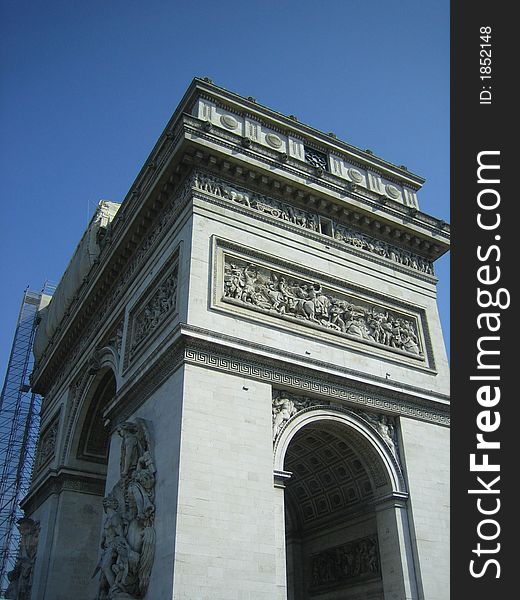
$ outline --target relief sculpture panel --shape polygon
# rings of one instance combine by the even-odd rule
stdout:
[[[330,332],[340,336],[374,346],[387,349],[419,359],[424,360],[423,345],[418,320],[415,316],[369,301],[350,293],[326,287],[316,280],[304,279],[300,276],[293,276],[263,265],[225,254],[222,296],[223,301]]]
[[[99,574],[99,588],[97,600],[140,599],[146,595],[155,553],[155,469],[149,432],[144,420],[138,419],[120,424],[116,431],[121,437],[120,478],[103,501],[105,515],[101,537],[99,561],[92,576]]]
[[[311,557],[311,593],[321,593],[323,589],[340,584],[351,584],[370,579],[379,579],[381,575],[377,536],[372,536],[356,540],[349,543],[316,554]]]
[[[57,415],[48,426],[44,428],[40,435],[38,443],[35,461],[34,470],[35,474],[38,472],[55,457],[56,445],[59,427],[59,415]]]
[[[130,322],[129,326],[130,338],[125,353],[125,368],[135,358],[165,323],[177,313],[177,295],[179,260],[177,251],[173,257],[161,271],[154,282],[150,286],[143,299],[140,299],[130,313]]]

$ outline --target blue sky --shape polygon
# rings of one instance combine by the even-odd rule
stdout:
[[[399,165],[403,164],[428,180],[419,194],[421,210],[449,222],[449,1],[419,2],[410,0],[276,1],[222,0],[184,3],[171,0],[0,0],[0,138],[1,200],[0,275],[4,284],[0,300],[0,378],[4,376],[24,288],[39,291],[46,279],[58,282],[99,199],[122,200],[193,76],[208,76],[217,84],[243,95],[252,95],[261,103],[324,131],[334,131],[339,138]],[[449,257],[445,257],[435,264],[439,283],[439,304],[444,334],[449,344]]]

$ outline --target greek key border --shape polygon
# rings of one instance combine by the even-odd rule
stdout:
[[[433,406],[434,402],[417,398],[414,402],[402,397],[386,397],[381,393],[360,390],[348,385],[335,381],[329,376],[312,375],[286,368],[252,359],[244,353],[237,356],[198,344],[189,343],[185,348],[184,360],[189,363],[235,374],[270,383],[279,388],[284,388],[340,401],[352,406],[385,412],[395,416],[405,416],[446,426],[450,426],[449,407]]]

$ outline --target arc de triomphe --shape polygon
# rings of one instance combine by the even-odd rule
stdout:
[[[36,548],[25,576],[34,600],[147,599],[151,600],[404,599],[446,600],[449,595],[449,429],[448,366],[437,310],[433,262],[449,248],[449,225],[420,211],[417,196],[424,179],[386,161],[202,79],[195,78],[122,203],[101,202],[37,328],[33,389],[44,396],[38,454],[32,487],[23,504]]]

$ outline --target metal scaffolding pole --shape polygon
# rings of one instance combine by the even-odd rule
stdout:
[[[0,593],[4,592],[8,584],[7,573],[14,568],[17,556],[19,541],[19,533],[16,526],[17,521],[22,515],[19,503],[29,489],[39,430],[39,418],[41,397],[31,391],[28,379],[33,367],[32,347],[34,339],[37,313],[42,304],[42,298],[48,298],[52,293],[52,286],[46,284],[41,293],[25,290],[18,319],[5,379],[0,398]]]

